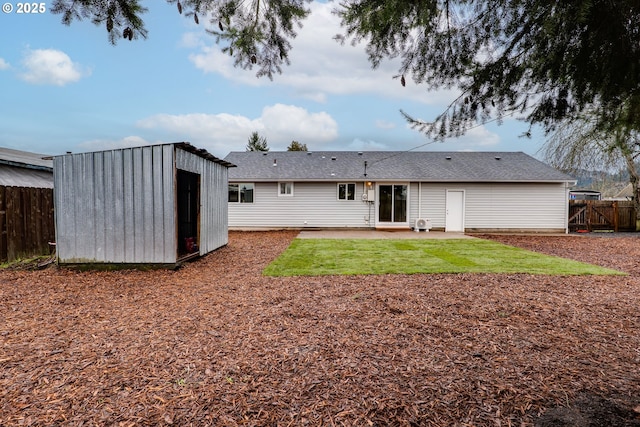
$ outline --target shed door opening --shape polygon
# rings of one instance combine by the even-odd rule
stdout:
[[[199,252],[199,223],[200,191],[200,175],[181,170],[177,170],[177,207],[178,229],[178,256],[190,255]]]

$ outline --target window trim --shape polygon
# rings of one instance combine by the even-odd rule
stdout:
[[[278,193],[278,197],[293,197],[294,193],[294,182],[290,181],[279,181],[278,184],[277,189]],[[280,190],[282,190],[282,184],[287,184],[290,188],[290,193],[284,193]]]
[[[341,202],[347,202],[354,201],[356,200],[357,186],[355,182],[338,182],[336,187],[337,191],[337,200]],[[345,198],[340,198],[340,185],[345,185]],[[353,185],[353,198],[351,199],[348,198],[348,189],[350,185]]]
[[[255,201],[255,183],[251,182],[229,182],[228,185],[228,192],[231,192],[231,186],[234,185],[238,186],[237,193],[237,201],[231,201],[229,198],[228,203],[237,204],[253,204]],[[242,185],[248,185],[252,186],[253,190],[253,196],[251,201],[250,202],[242,201],[240,186]]]

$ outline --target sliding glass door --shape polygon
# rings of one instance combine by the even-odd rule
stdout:
[[[378,207],[378,223],[381,225],[388,223],[396,225],[399,223],[407,223],[407,200],[408,186],[404,184],[383,184],[378,187],[379,204]]]

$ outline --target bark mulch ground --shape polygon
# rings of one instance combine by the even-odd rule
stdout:
[[[290,244],[296,233],[282,232],[231,232],[229,245],[176,271],[79,272],[53,267],[38,271],[1,271],[0,281],[0,425],[227,426],[361,426],[640,426],[640,241],[636,236],[615,238],[528,236],[489,236],[506,243],[628,271],[630,276],[557,277],[483,274],[350,276],[275,278],[261,276],[260,271]]]

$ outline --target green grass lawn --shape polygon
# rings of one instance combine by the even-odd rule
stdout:
[[[501,244],[493,241],[478,239],[426,240],[360,239],[295,239],[287,249],[262,272],[266,276],[309,276],[332,275],[441,273],[517,273],[559,275],[622,275],[626,273],[558,257],[554,257]]]

